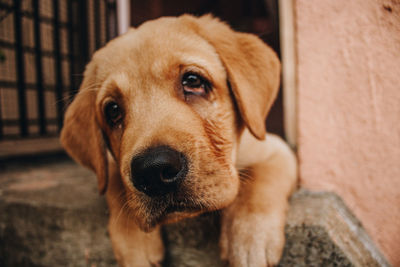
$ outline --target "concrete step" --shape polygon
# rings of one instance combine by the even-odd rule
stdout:
[[[37,160],[29,158],[22,161],[0,162],[0,266],[97,266],[116,266],[106,229],[107,221],[107,209],[104,197],[98,196],[95,177],[91,172],[76,164],[64,156],[60,155]],[[337,196],[331,193],[311,193],[300,189],[292,198],[286,229],[287,240],[280,266],[389,266],[360,225]],[[223,266],[219,259],[218,252],[219,221],[217,212],[163,227],[163,234],[167,249],[165,266]]]

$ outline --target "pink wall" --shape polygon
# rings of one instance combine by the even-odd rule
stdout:
[[[323,190],[334,191],[341,196],[350,208],[361,221],[369,234],[394,266],[400,266],[400,0],[337,0],[333,1],[309,0],[296,0],[295,4],[298,66],[298,140],[301,182],[304,187],[314,190]]]

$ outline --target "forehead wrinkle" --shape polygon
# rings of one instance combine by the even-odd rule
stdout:
[[[208,76],[222,81],[226,81],[226,72],[224,67],[217,54],[213,48],[207,47],[200,49],[196,49],[184,47],[173,49],[172,47],[169,52],[160,53],[162,56],[155,57],[151,60],[147,61],[149,65],[143,73],[142,69],[143,77],[147,76],[152,78],[147,82],[161,82],[165,79],[175,79],[182,67],[194,67],[204,71]]]
[[[98,105],[108,97],[111,97],[117,99],[121,98],[124,94],[123,90],[122,90],[120,85],[124,85],[127,76],[121,73],[119,74],[115,74],[110,77],[104,81],[104,82],[99,89],[96,99],[96,102]]]
[[[130,89],[130,80],[127,73],[121,71],[114,74],[113,74],[111,78],[116,87],[123,93]]]
[[[225,70],[222,64],[217,60],[212,59],[195,55],[186,55],[181,57],[181,66],[188,68],[192,67],[192,65],[195,69],[197,68],[205,72],[205,74],[214,80],[225,80]]]
[[[134,51],[133,55],[141,61],[144,60],[151,62],[162,60],[175,55],[183,59],[193,56],[193,61],[203,65],[208,65],[209,63],[203,59],[205,56],[211,58],[216,59],[214,63],[222,65],[215,49],[211,44],[191,30],[190,29],[186,29],[179,24],[172,23],[167,31],[165,28],[167,26],[164,24],[159,27],[153,28],[150,35],[147,28],[155,26],[151,24],[142,26],[138,28],[134,42],[130,44],[130,48]],[[168,20],[165,21],[168,25]]]

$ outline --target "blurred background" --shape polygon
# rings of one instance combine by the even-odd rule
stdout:
[[[3,148],[0,153],[0,157],[37,153],[59,149],[58,134],[62,126],[63,114],[67,105],[79,87],[85,65],[95,51],[116,35],[115,25],[116,23],[115,2],[94,0],[86,1],[19,0],[15,1],[2,1],[0,3],[0,51],[1,55],[0,64],[0,147],[3,141]]]

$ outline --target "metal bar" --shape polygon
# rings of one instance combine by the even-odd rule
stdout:
[[[81,23],[81,30],[80,34],[82,42],[81,41],[82,49],[82,56],[84,62],[83,66],[84,65],[89,61],[89,41],[88,36],[89,32],[88,27],[88,21],[87,21],[89,17],[87,13],[87,0],[78,1],[81,3],[80,13]]]
[[[76,72],[79,73],[83,73],[85,66],[89,60],[89,54],[88,25],[87,4],[87,0],[79,0],[78,2],[77,0],[78,8],[78,23],[80,27],[78,29],[78,41],[79,39],[78,52],[79,54],[76,55],[77,62],[76,67],[77,65]],[[81,82],[81,79],[76,82]]]
[[[118,29],[117,12],[116,1],[114,0],[106,0],[106,6],[107,12],[106,16],[107,22],[107,40],[108,42],[111,38],[112,39],[118,35]]]
[[[74,1],[70,0],[68,2],[67,9],[68,15],[67,13],[68,19],[68,26],[69,24],[68,31],[68,42],[69,62],[70,88],[69,93],[72,97],[75,93],[76,88],[75,87],[75,78],[74,74],[75,70],[74,65],[75,64],[74,57],[74,21],[73,16],[74,12],[73,8]]]
[[[131,21],[130,16],[130,1],[126,0],[117,0],[116,3],[116,8],[117,16],[116,14],[118,25],[118,30],[117,34],[119,35],[123,34],[128,31],[130,24]]]
[[[94,22],[95,36],[94,34],[95,42],[95,46],[96,50],[100,48],[101,46],[101,30],[100,11],[100,5],[99,0],[93,0],[94,2]]]
[[[295,2],[292,0],[279,0],[278,4],[280,31],[280,37],[282,68],[282,87],[283,91],[284,125],[286,139],[292,148],[296,148],[297,144],[298,132],[297,133],[298,125],[297,119],[298,115],[297,94],[298,90],[297,85],[297,67],[296,61],[297,57],[296,50],[296,35]]]
[[[110,27],[109,22],[110,24],[109,18],[109,14],[110,16],[109,11],[109,1],[107,0],[103,0],[105,12],[105,25],[106,37],[106,41],[107,43],[110,39],[110,29],[109,29]]]
[[[46,128],[45,102],[44,94],[43,81],[42,55],[41,50],[40,26],[39,7],[39,0],[32,0],[32,6],[34,17],[34,30],[35,52],[36,76],[37,93],[38,105],[39,127],[39,131],[41,135],[45,135],[47,131]]]
[[[2,111],[2,100],[1,102],[2,97],[1,90],[0,93],[0,140],[2,140],[4,136],[3,131],[3,126]]]
[[[55,63],[55,72],[56,86],[55,90],[56,100],[56,111],[58,124],[58,129],[61,130],[63,121],[63,110],[64,106],[63,101],[63,91],[62,70],[62,66],[60,48],[59,22],[59,0],[53,0],[53,9],[54,23],[53,27],[54,33],[54,41]]]
[[[14,27],[15,31],[16,53],[16,66],[17,78],[18,98],[19,120],[19,125],[20,135],[24,137],[28,135],[27,118],[26,102],[25,81],[24,56],[22,45],[22,29],[21,6],[21,0],[14,0]]]

